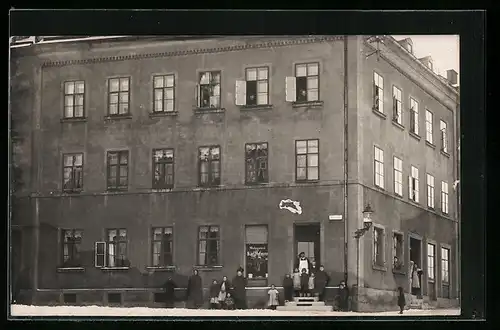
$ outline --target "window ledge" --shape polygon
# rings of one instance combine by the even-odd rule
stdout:
[[[224,187],[224,185],[215,185],[213,186],[200,186],[193,188],[193,191],[207,191],[212,190],[223,189]]]
[[[386,272],[387,270],[388,269],[384,266],[379,265],[375,264],[372,264],[372,268],[375,270],[382,271],[382,272]]]
[[[386,119],[387,116],[385,116],[387,115],[379,111],[374,108],[372,108],[372,112],[376,114],[378,116],[383,119]]]
[[[159,272],[174,271],[176,270],[176,266],[150,266],[146,267],[147,270],[153,272]]]
[[[101,270],[104,271],[127,271],[131,268],[129,267],[102,267]]]
[[[65,123],[82,122],[86,122],[87,120],[87,118],[83,117],[79,118],[61,118],[60,121],[61,123]]]
[[[210,266],[198,265],[193,267],[195,268],[193,269],[204,271],[215,271],[219,270],[223,268],[223,265],[212,265]]]
[[[417,140],[420,141],[421,139],[421,137],[417,134],[411,131],[409,132],[410,136],[411,136]]]
[[[104,117],[104,120],[107,121],[112,121],[126,119],[132,119],[132,115],[128,114],[126,115],[109,115]]]
[[[377,190],[384,192],[385,192],[385,188],[377,185],[375,183],[374,186]]]
[[[158,193],[167,192],[171,192],[173,189],[173,187],[170,187],[166,188],[152,188],[152,191]]]
[[[436,212],[435,208],[433,207],[428,206],[427,208],[431,211],[434,212]]]
[[[295,183],[298,184],[316,184],[320,182],[319,180],[296,180]]]
[[[63,192],[63,194],[71,195],[72,194],[78,194],[82,192],[84,190],[82,189],[64,189]]]
[[[434,149],[435,149],[436,146],[430,142],[426,140],[426,145]]]
[[[293,108],[304,108],[302,107],[311,108],[319,108],[323,107],[324,103],[323,101],[304,101],[302,102],[293,102],[292,105]]]
[[[428,283],[430,283],[434,284],[435,283],[435,279],[432,279],[428,278]]]
[[[402,130],[406,129],[405,128],[403,125],[394,120],[392,121],[393,125]]]
[[[225,108],[204,108],[196,107],[194,110],[195,113],[197,114],[214,113],[225,113]]]
[[[57,270],[58,273],[64,273],[81,272],[85,272],[85,268],[83,267],[58,267]]]
[[[443,156],[444,154],[444,156],[449,158],[450,156],[450,154],[442,149],[440,150],[442,151],[440,151]]]
[[[403,199],[403,195],[396,193],[394,193],[394,196],[400,199]]]
[[[411,199],[409,199],[409,201],[410,203],[420,207],[420,203]]]
[[[128,187],[126,188],[108,188],[107,187],[106,192],[113,193],[127,192],[128,191]]]
[[[163,112],[155,112],[149,113],[149,117],[151,118],[164,117],[169,117],[176,116],[180,113],[177,111],[167,111]]]
[[[248,186],[264,186],[269,185],[269,182],[245,182],[245,185]]]
[[[244,105],[240,106],[240,110],[243,111],[261,110],[268,110],[273,108],[273,105],[269,104],[267,105]]]

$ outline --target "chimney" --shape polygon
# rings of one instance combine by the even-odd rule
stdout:
[[[404,39],[397,42],[410,53],[413,54],[413,43],[411,39],[412,38],[408,38]]]
[[[432,71],[434,71],[433,65],[433,61],[430,55],[425,57],[421,58],[418,60]]]
[[[458,83],[458,74],[455,70],[451,69],[450,69],[446,71],[447,75],[447,79],[451,85],[457,85]]]

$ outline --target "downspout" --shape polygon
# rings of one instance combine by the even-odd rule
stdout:
[[[460,153],[460,93],[458,88],[458,93],[456,97],[456,103],[455,126],[454,124],[455,132],[455,149],[456,157],[455,155],[456,164],[455,169],[456,171],[455,180],[458,180],[458,184],[456,186],[456,221],[456,237],[455,258],[457,266],[456,267],[456,279],[455,288],[456,298],[460,298],[461,292],[460,288],[461,274],[461,263],[459,262],[461,253],[460,249],[461,223],[460,224],[461,218],[461,188],[460,161],[461,160]]]
[[[344,279],[347,285],[348,275],[348,241],[349,237],[348,218],[348,37],[346,34],[344,37],[344,110],[344,177],[344,240]]]

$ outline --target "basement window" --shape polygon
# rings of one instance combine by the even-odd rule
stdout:
[[[69,304],[73,304],[77,302],[76,299],[76,294],[74,293],[66,293],[64,294],[63,295],[63,302]]]
[[[122,294],[120,293],[108,293],[107,296],[109,305],[110,304],[121,304],[122,300]]]

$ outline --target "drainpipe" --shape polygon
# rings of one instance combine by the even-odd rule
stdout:
[[[344,240],[345,238],[344,247],[344,279],[347,285],[348,275],[348,241],[349,237],[348,222],[348,158],[348,37],[346,34],[344,37]]]
[[[455,153],[455,158],[456,164],[455,169],[456,171],[455,180],[459,180],[455,190],[456,198],[456,242],[455,250],[456,270],[456,279],[455,288],[456,298],[460,298],[461,293],[460,287],[461,273],[460,252],[460,242],[459,244],[461,233],[460,235],[461,225],[460,223],[461,219],[461,185],[460,178],[461,180],[460,169],[460,102],[460,93],[458,88],[458,93],[456,97],[456,103],[455,126],[454,124],[455,132],[455,147],[454,145]]]

